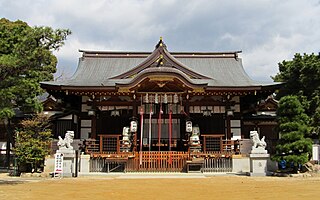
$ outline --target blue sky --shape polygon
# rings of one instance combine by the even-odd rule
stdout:
[[[295,53],[318,53],[320,45],[320,0],[303,1],[299,0],[236,0],[110,0],[97,0],[93,1],[79,0],[0,0],[0,17],[4,17],[14,21],[18,19],[25,21],[32,26],[50,26],[54,28],[69,28],[73,33],[68,38],[65,44],[60,51],[55,53],[59,60],[56,76],[69,77],[75,72],[80,54],[78,49],[91,50],[152,51],[162,35],[169,51],[203,51],[207,52],[222,51],[233,51],[242,50],[240,56],[243,60],[244,68],[252,79],[259,81],[271,81],[270,76],[274,76],[278,71],[278,63],[284,60],[290,60]]]

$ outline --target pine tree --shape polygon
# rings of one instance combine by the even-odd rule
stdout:
[[[297,170],[298,165],[308,162],[312,149],[312,140],[306,137],[310,134],[311,129],[308,125],[311,119],[304,113],[304,109],[299,100],[297,96],[290,96],[281,97],[279,104],[279,107],[277,111],[277,114],[279,126],[279,134],[280,138],[279,143],[276,147],[277,154],[273,156],[274,160],[278,161],[285,160],[289,164],[293,164]]]

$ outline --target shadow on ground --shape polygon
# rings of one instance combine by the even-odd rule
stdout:
[[[0,185],[12,185],[21,184],[25,182],[26,181],[22,181],[18,180],[19,181],[15,180],[0,180]]]

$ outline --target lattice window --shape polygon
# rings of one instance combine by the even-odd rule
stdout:
[[[221,141],[220,137],[206,137],[206,151],[220,151],[221,145]]]
[[[103,139],[102,148],[104,152],[117,152],[117,150],[118,138],[116,137],[104,137]]]

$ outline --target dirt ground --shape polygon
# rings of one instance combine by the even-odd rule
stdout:
[[[309,177],[305,178],[301,177],[296,178],[282,177],[257,177],[235,176],[214,176],[216,177],[194,178],[135,178],[99,177],[51,179],[46,179],[42,178],[29,180],[17,179],[12,179],[5,181],[0,179],[0,195],[1,199],[43,199],[47,200],[56,199],[92,199],[96,200],[103,199],[115,199],[119,200],[128,199],[192,199],[268,199],[320,199],[320,177]]]

